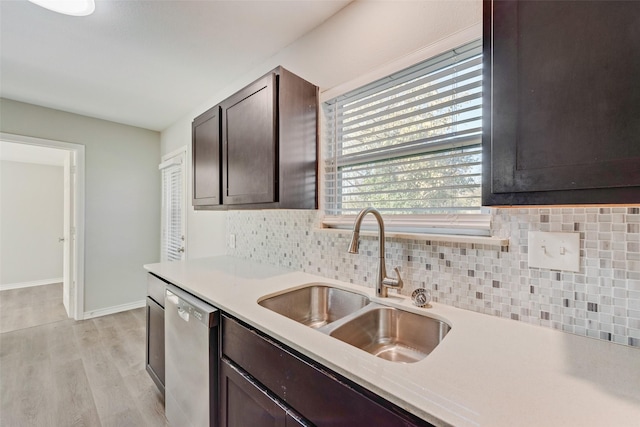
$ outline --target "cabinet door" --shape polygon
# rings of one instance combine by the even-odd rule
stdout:
[[[193,183],[193,206],[214,206],[221,204],[220,191],[220,177],[221,173],[220,164],[220,107],[216,106],[195,119],[192,126]]]
[[[164,394],[165,370],[165,365],[164,330],[164,309],[152,299],[147,296],[147,324],[146,347],[146,370],[160,390]]]
[[[294,419],[287,414],[285,410],[280,406],[247,375],[231,365],[228,361],[222,359],[220,373],[221,427],[258,427],[295,426]]]
[[[268,203],[277,201],[277,173],[276,78],[275,74],[270,74],[225,100],[222,105],[223,165],[223,204],[227,205],[257,203]]]
[[[486,167],[484,177],[484,204],[640,203],[640,91],[637,83],[640,79],[640,49],[640,2],[630,1],[485,1],[485,119],[484,146]]]

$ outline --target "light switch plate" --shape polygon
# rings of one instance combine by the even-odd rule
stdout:
[[[528,263],[529,267],[535,267],[576,272],[580,272],[580,233],[547,232],[531,231],[528,234]]]

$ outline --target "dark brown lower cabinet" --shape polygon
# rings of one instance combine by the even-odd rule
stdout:
[[[223,427],[248,426],[267,426],[298,425],[286,420],[287,408],[292,408],[291,414],[299,414],[302,420],[299,425],[333,426],[386,426],[427,426],[431,425],[338,374],[296,352],[259,331],[224,314],[222,320],[221,402]]]
[[[295,416],[275,398],[270,395],[261,385],[257,384],[253,378],[234,366],[229,361],[223,360],[221,364],[220,375],[220,392],[222,404],[221,409],[221,426],[226,427],[285,427],[306,426],[310,425],[299,419]]]
[[[164,391],[164,375],[165,371],[164,350],[164,308],[150,298],[147,298],[147,334],[146,369],[149,374],[162,393]]]
[[[147,278],[146,331],[146,370],[163,395],[165,391],[165,356],[164,319],[165,315],[164,302],[165,282],[150,273]]]

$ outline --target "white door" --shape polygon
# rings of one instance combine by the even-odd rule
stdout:
[[[64,185],[63,240],[63,303],[68,316],[73,317],[75,310],[75,299],[71,296],[75,295],[75,286],[76,282],[75,273],[75,254],[76,246],[74,204],[74,199],[76,180],[75,152],[69,150],[66,154],[64,165]]]
[[[185,155],[183,150],[179,153],[166,157],[159,167],[161,171],[162,187],[161,250],[161,261],[172,261],[184,259],[186,246],[185,237],[185,172],[184,163]]]

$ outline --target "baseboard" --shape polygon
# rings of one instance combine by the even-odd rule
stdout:
[[[125,304],[89,311],[84,313],[83,318],[84,320],[103,316],[117,313],[134,309],[140,308],[146,306],[146,299],[142,300]]]
[[[25,282],[14,283],[6,284],[0,284],[0,291],[38,286],[53,284],[63,282],[63,278],[55,278],[51,279],[47,279]]]

